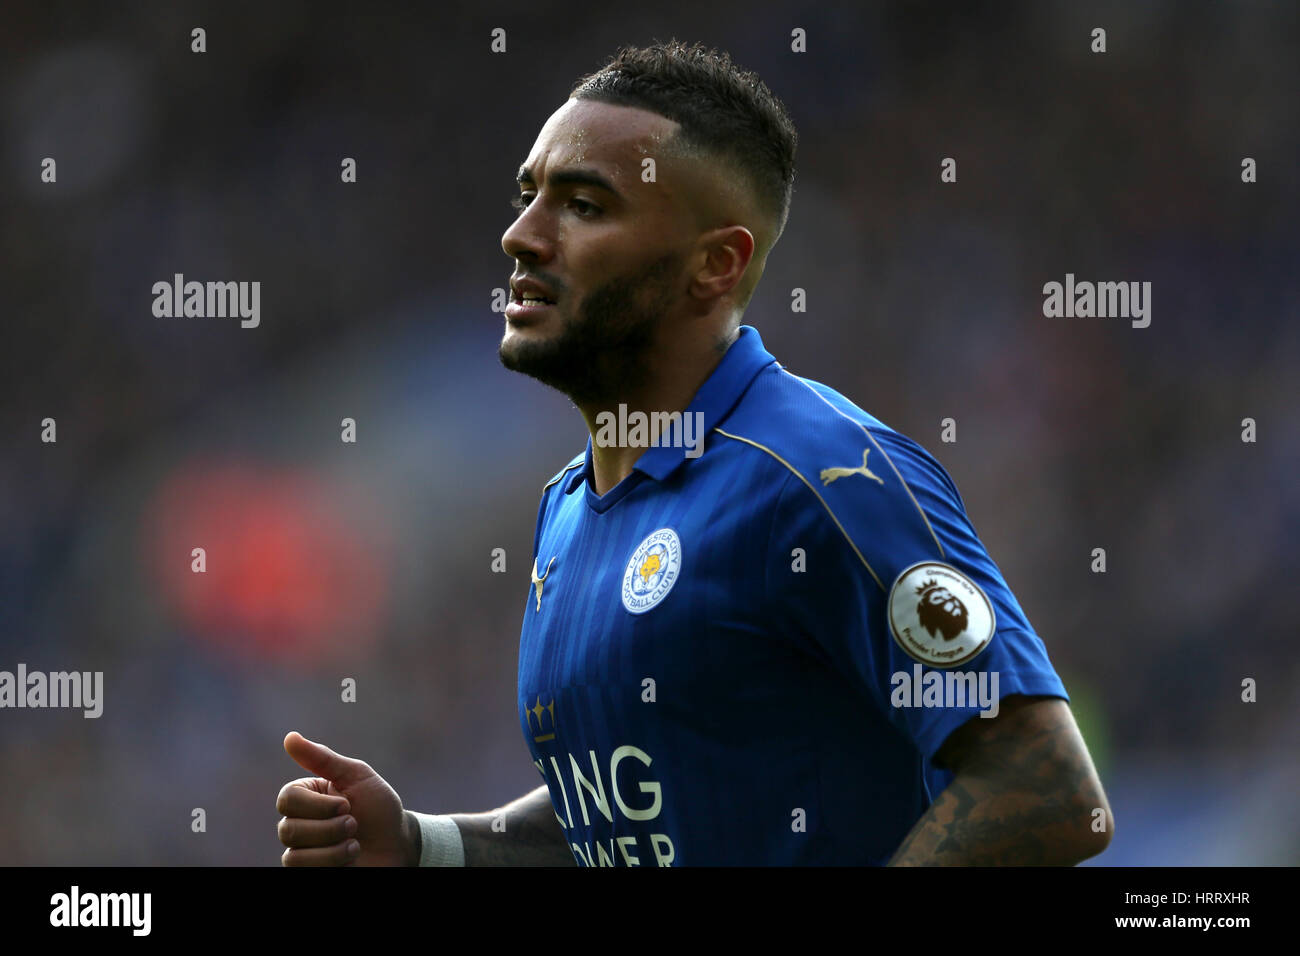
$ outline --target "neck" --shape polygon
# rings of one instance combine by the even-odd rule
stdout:
[[[639,443],[624,445],[598,442],[597,437],[609,415],[615,423],[620,420],[620,405],[625,417],[630,418],[635,413],[644,414],[653,428],[656,413],[684,412],[700,388],[718,366],[727,350],[740,334],[737,328],[721,334],[674,335],[671,342],[657,343],[646,359],[648,367],[643,386],[603,400],[577,405],[592,437],[593,478],[596,494],[604,495],[628,476],[648,446]],[[647,443],[654,444],[658,430],[649,430],[646,435]]]

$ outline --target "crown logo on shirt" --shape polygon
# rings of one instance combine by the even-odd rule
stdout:
[[[555,708],[554,697],[544,707],[540,702],[540,695],[538,695],[532,708],[527,709],[529,730],[533,731],[535,719],[537,732],[533,737],[534,742],[539,743],[554,740],[556,735]],[[549,722],[550,732],[545,732],[545,728]],[[542,719],[549,714],[549,721]]]

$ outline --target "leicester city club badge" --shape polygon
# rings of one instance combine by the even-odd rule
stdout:
[[[662,601],[672,588],[679,575],[681,567],[681,542],[672,528],[663,528],[653,532],[635,549],[625,569],[622,586],[622,602],[627,611],[634,614],[645,613]]]

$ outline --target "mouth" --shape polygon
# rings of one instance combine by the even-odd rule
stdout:
[[[538,317],[545,314],[547,310],[554,308],[556,304],[554,300],[543,298],[532,293],[528,293],[522,297],[514,293],[505,310],[505,317],[509,320],[529,319]]]

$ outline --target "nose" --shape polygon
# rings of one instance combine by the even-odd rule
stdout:
[[[533,199],[511,224],[502,236],[501,244],[505,254],[517,260],[545,261],[553,255],[553,240],[550,235],[548,219],[544,212],[538,199]]]

